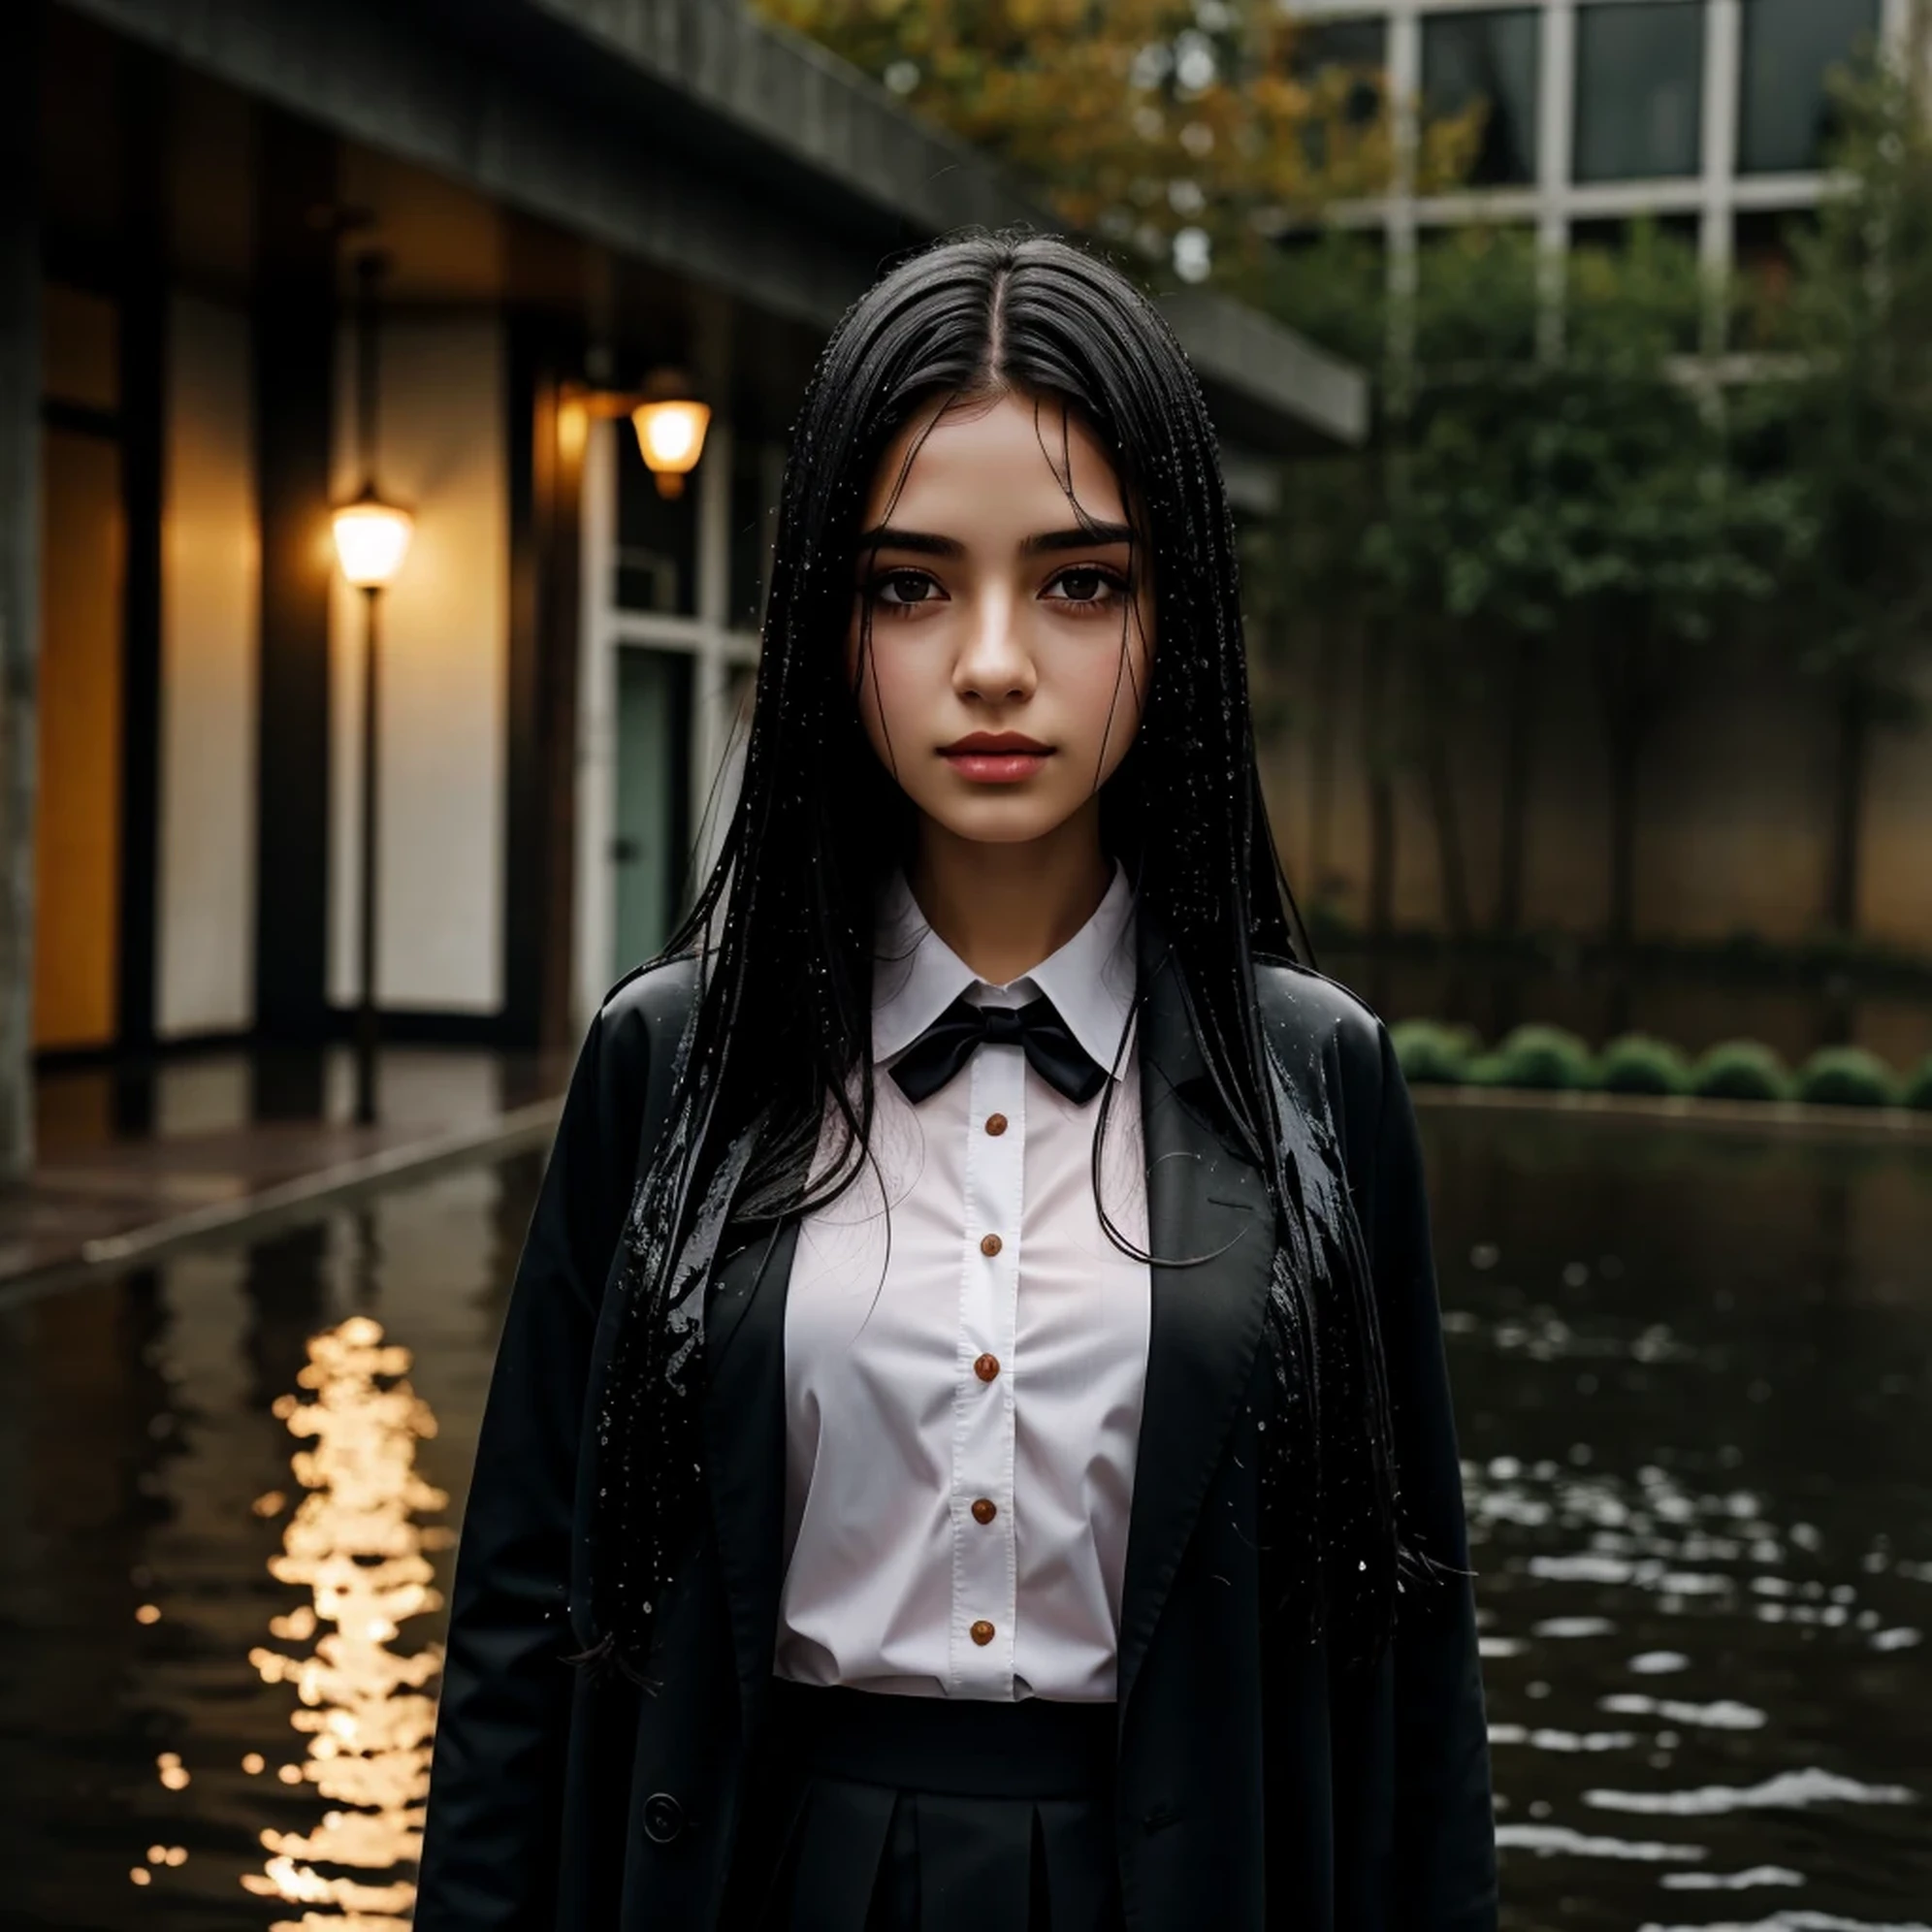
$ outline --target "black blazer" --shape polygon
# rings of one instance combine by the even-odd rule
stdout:
[[[561,1659],[585,1645],[583,1442],[615,1302],[608,1294],[642,1135],[661,1118],[673,1051],[696,985],[694,961],[637,970],[610,991],[583,1044],[517,1274],[482,1429],[455,1579],[415,1932],[675,1932],[739,1922],[730,1849],[762,1795],[752,1773],[782,1584],[784,1303],[796,1227],[720,1250],[708,1290],[705,1420],[709,1522],[660,1614],[652,1695],[608,1673],[593,1683]],[[1262,1175],[1212,1127],[1207,1071],[1154,920],[1137,920],[1143,1005],[1139,1036],[1151,1252],[1184,1257],[1226,1248],[1211,1264],[1152,1270],[1150,1348],[1123,1586],[1117,1817],[1123,1905],[1135,1932],[1493,1932],[1497,1916],[1489,1756],[1470,1583],[1464,1576],[1403,1594],[1395,1644],[1374,1670],[1343,1670],[1318,1646],[1272,1635],[1258,1614],[1254,1430],[1271,1405],[1260,1339],[1272,1231]],[[1269,963],[1257,969],[1263,1016],[1298,1101],[1333,1134],[1368,1246],[1387,1358],[1399,1471],[1413,1535],[1438,1562],[1467,1570],[1464,1510],[1414,1115],[1384,1027],[1366,1007],[1313,971]]]

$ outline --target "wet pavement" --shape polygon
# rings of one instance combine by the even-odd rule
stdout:
[[[1686,1127],[1443,1109],[1424,1117],[1482,1609],[1509,1928],[1799,1931],[1932,1925],[1932,1147],[1702,1135]],[[402,1185],[255,1241],[184,1249],[145,1270],[0,1310],[0,1858],[9,1928],[307,1927],[397,1932],[407,1922],[412,1824],[434,1696],[438,1600],[504,1294],[541,1171],[537,1153]]]
[[[367,1127],[354,1124],[354,1062],[346,1047],[209,1050],[177,1057],[44,1071],[37,1080],[36,1163],[25,1181],[0,1190],[0,1305],[107,1263],[147,1258],[214,1231],[304,1208],[321,1195],[341,1196],[451,1162],[548,1145],[569,1070],[568,1057],[470,1048],[389,1046],[378,1055],[377,1119]]]

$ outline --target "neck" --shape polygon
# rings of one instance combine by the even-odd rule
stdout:
[[[1001,985],[1026,974],[1069,941],[1095,913],[1111,883],[1112,868],[1099,845],[1097,804],[1041,839],[1013,844],[963,839],[928,820],[921,822],[918,853],[907,877],[916,901],[936,934],[982,980]]]

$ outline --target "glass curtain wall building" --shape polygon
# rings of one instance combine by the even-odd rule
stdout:
[[[1902,43],[1911,0],[1542,0],[1535,5],[1473,6],[1467,0],[1287,0],[1289,11],[1308,23],[1303,65],[1380,66],[1398,104],[1421,101],[1425,114],[1450,115],[1480,100],[1490,108],[1468,186],[1453,194],[1417,196],[1400,191],[1348,211],[1351,223],[1384,227],[1394,262],[1413,253],[1419,230],[1481,217],[1533,225],[1545,246],[1563,249],[1578,236],[1645,213],[1695,232],[1704,261],[1718,267],[1754,252],[1783,220],[1816,206],[1821,188],[1820,159],[1831,129],[1826,75],[1869,39]]]

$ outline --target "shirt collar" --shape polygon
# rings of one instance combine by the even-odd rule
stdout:
[[[876,1064],[907,1046],[962,993],[981,1004],[1020,1005],[1043,994],[1048,998],[1083,1049],[1118,1079],[1114,1064],[1135,994],[1134,896],[1124,866],[1116,859],[1111,884],[1095,912],[1076,934],[1029,973],[1000,987],[981,979],[932,929],[913,895],[903,870],[895,867],[881,899],[875,953],[873,1050]]]

